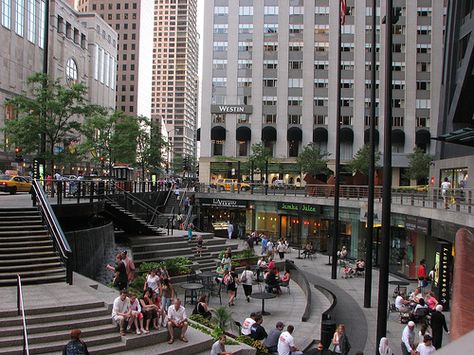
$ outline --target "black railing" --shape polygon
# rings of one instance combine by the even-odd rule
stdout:
[[[72,252],[68,242],[56,217],[47,198],[42,186],[35,178],[32,182],[33,190],[33,198],[35,203],[39,208],[40,214],[41,212],[43,222],[46,226],[52,238],[54,246],[66,268],[66,280],[68,284],[72,285],[73,281],[73,267]]]
[[[18,273],[17,278],[17,308],[18,316],[21,316],[22,320],[22,326],[23,348],[23,355],[29,355],[29,351],[28,336],[26,320],[25,311],[24,305],[23,294],[21,279],[20,275]]]
[[[158,209],[166,206],[171,195],[173,191],[173,186],[170,186],[165,200],[163,203],[164,204],[158,205],[156,206],[152,215],[149,221],[149,224],[154,225],[157,214],[161,214],[158,210]]]

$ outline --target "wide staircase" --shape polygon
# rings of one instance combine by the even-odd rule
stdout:
[[[24,284],[37,284],[42,283],[65,282],[66,278],[66,270],[59,256],[55,250],[52,239],[47,229],[43,224],[40,212],[37,208],[0,208],[0,286],[10,286],[16,284],[17,274],[21,276]]]

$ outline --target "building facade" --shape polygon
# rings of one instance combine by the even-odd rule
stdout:
[[[95,12],[110,25],[118,34],[117,52],[116,93],[116,109],[133,116],[140,115],[150,117],[151,91],[152,48],[153,14],[153,0],[136,0],[132,1],[124,0],[111,1],[107,0],[78,0],[75,5],[80,12]]]
[[[337,67],[339,2],[326,0],[293,0],[286,2],[271,0],[258,1],[244,0],[236,1],[214,0],[205,2],[203,75],[202,84],[200,181],[207,182],[221,175],[231,175],[236,169],[222,170],[222,161],[246,160],[251,152],[251,145],[261,142],[272,152],[274,164],[268,180],[281,179],[289,183],[298,183],[303,179],[294,163],[304,146],[313,143],[329,153],[329,168],[334,168],[336,126],[337,84],[335,77]],[[404,170],[408,165],[407,157],[416,145],[431,153],[435,151],[430,139],[437,125],[441,79],[444,8],[444,0],[394,0],[394,7],[398,7],[401,15],[393,30],[393,113],[392,146],[394,171],[393,181],[395,185],[403,182]],[[371,17],[372,0],[348,0],[345,23],[341,30],[341,161],[347,163],[369,138],[368,129],[370,121]],[[376,69],[384,67],[384,25],[376,27],[378,60]],[[383,74],[377,81],[377,112],[383,113],[384,81]],[[383,118],[376,121],[378,149],[383,153]],[[375,15],[380,18],[386,12],[383,3]]]
[[[197,0],[154,0],[155,9],[154,28],[152,83],[151,117],[158,122],[163,121],[165,125],[167,138],[172,146],[169,159],[172,160],[174,155],[179,156],[196,156],[196,138],[197,110],[196,99],[198,95],[198,37],[196,25],[197,9]]]
[[[116,32],[94,13],[78,14],[66,1],[55,0],[50,1],[49,22],[48,74],[62,83],[83,82],[88,88],[88,99],[91,103],[111,108],[115,107],[115,84],[114,86],[116,49],[117,37]],[[14,109],[4,103],[7,98],[27,92],[27,78],[34,73],[43,71],[45,16],[45,0],[6,0],[0,2],[1,25],[0,30],[0,40],[2,44],[0,54],[3,67],[0,73],[0,127],[3,127],[6,119],[15,119]],[[7,167],[14,161],[13,142],[9,142],[8,137],[0,133],[0,169]]]

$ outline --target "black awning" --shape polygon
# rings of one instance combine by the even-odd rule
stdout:
[[[298,127],[292,127],[288,129],[287,134],[287,140],[290,141],[302,141],[302,130]]]
[[[416,131],[415,144],[418,145],[426,145],[430,143],[431,137],[430,131],[425,129],[421,129]]]
[[[224,127],[220,126],[216,126],[211,129],[211,140],[225,140],[226,138],[226,131]]]
[[[340,131],[340,141],[346,143],[353,143],[354,138],[354,134],[352,128],[348,127],[342,127]]]
[[[433,139],[443,142],[448,143],[458,144],[467,146],[474,147],[474,129],[466,127],[446,134],[441,135],[438,137]]]
[[[405,134],[403,130],[399,129],[394,129],[391,134],[392,144],[399,145],[404,145],[405,143]]]
[[[201,132],[201,128],[198,128],[196,132],[196,137],[197,141],[200,141]]]
[[[366,129],[364,132],[364,144],[370,144],[370,129]],[[379,142],[379,132],[376,128],[376,131],[375,129],[374,140],[376,146]]]
[[[277,132],[275,128],[271,126],[267,126],[262,129],[262,141],[276,141],[277,139]]]
[[[324,127],[318,127],[313,130],[313,142],[315,143],[324,142],[328,142],[328,132],[326,128]]]
[[[250,128],[245,126],[240,126],[242,127],[238,127],[236,131],[236,140],[239,141],[250,141],[251,139],[251,130]]]

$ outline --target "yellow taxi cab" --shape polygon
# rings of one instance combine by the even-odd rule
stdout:
[[[216,187],[218,191],[236,191],[239,187],[241,191],[248,191],[252,188],[249,184],[243,182],[239,183],[237,179],[218,179],[215,184]]]
[[[30,192],[32,188],[32,183],[28,181],[25,177],[17,176],[4,175],[0,175],[0,191],[7,192],[13,195],[17,192]]]

